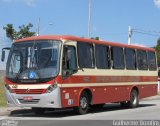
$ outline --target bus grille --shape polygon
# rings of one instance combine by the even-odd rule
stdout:
[[[28,100],[18,99],[21,104],[37,104],[38,103],[40,99],[34,99],[27,101]]]
[[[43,89],[14,89],[14,92],[17,94],[40,94],[44,93],[45,90]]]

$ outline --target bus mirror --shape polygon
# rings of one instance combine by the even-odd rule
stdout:
[[[6,47],[2,49],[2,53],[1,60],[3,63],[5,59],[5,50],[10,50],[10,47]]]
[[[2,50],[2,52],[1,61],[4,62],[5,58],[5,50]]]

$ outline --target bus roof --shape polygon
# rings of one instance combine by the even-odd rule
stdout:
[[[75,37],[76,36],[61,35],[49,35],[47,36],[35,36],[21,39],[14,41],[17,42],[21,42],[35,40],[53,40],[51,39],[56,40],[70,40],[84,42],[90,43],[101,44],[111,46],[115,46],[128,48],[137,49],[152,51],[155,51],[155,49],[147,47],[139,46],[135,45],[131,45],[125,44],[114,42],[107,41],[97,40],[85,38]]]

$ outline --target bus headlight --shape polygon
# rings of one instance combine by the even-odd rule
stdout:
[[[46,93],[50,93],[57,88],[57,84],[52,84],[54,85],[51,85],[47,88]]]
[[[6,89],[11,93],[13,93],[9,85],[7,84],[5,84]]]

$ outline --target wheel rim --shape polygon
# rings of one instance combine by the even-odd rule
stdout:
[[[86,97],[82,97],[80,101],[80,105],[82,109],[86,109],[88,105],[87,98]]]
[[[134,93],[132,96],[132,102],[135,106],[137,103],[137,97]]]

